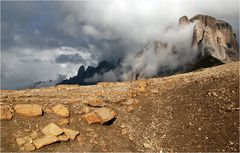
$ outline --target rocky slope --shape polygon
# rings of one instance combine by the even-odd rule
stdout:
[[[1,118],[1,152],[33,151],[64,152],[81,152],[86,151],[90,152],[115,151],[134,151],[190,152],[239,152],[239,61],[210,68],[203,69],[193,72],[160,78],[156,78],[126,82],[102,83],[90,86],[67,85],[38,89],[16,90],[2,90],[0,102]]]
[[[153,67],[157,66],[157,71],[155,75],[151,75],[150,77],[157,76],[169,76],[177,73],[181,73],[188,72],[204,67],[209,67],[239,60],[239,50],[237,41],[236,36],[233,32],[232,28],[230,24],[226,22],[207,15],[197,15],[189,19],[185,15],[179,19],[179,30],[183,29],[191,24],[195,24],[192,35],[192,42],[190,42],[191,46],[188,48],[184,48],[181,46],[177,46],[168,42],[155,41],[147,45],[142,49],[144,50],[139,51],[134,59],[135,63],[134,62],[129,65],[125,66],[124,59],[121,59],[118,65],[114,65],[106,61],[101,61],[97,67],[88,67],[86,72],[84,66],[80,66],[77,76],[63,81],[59,84],[82,84],[80,85],[94,84],[102,80],[95,77],[96,76],[101,76],[105,73],[113,70],[120,77],[115,80],[119,81],[130,80],[135,80],[143,78],[149,78],[144,69],[144,63],[143,66],[139,66],[139,61],[140,61],[153,53],[157,58],[161,59],[162,56],[172,56],[175,66],[170,65],[161,61],[157,60],[152,64],[150,70]],[[192,50],[188,54],[184,51],[188,49]],[[124,75],[124,79],[120,76]],[[86,81],[88,80],[94,80],[92,81]]]

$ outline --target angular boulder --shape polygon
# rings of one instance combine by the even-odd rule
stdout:
[[[108,108],[101,108],[95,111],[100,117],[101,119],[101,124],[102,124],[111,120],[115,118],[116,114],[116,112]]]
[[[14,108],[16,112],[17,113],[23,116],[41,116],[43,113],[42,106],[35,104],[19,104],[14,107]]]
[[[85,115],[84,116],[84,117],[88,123],[89,124],[99,123],[103,124],[115,118],[116,114],[117,113],[112,110],[108,108],[100,108],[92,112]]]

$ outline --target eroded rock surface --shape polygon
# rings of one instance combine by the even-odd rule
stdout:
[[[17,104],[14,108],[16,112],[17,113],[24,116],[41,116],[43,113],[42,106],[37,104]]]

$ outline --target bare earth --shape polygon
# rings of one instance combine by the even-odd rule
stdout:
[[[204,152],[239,152],[239,62],[237,62],[210,68],[204,69],[194,72],[167,77],[127,82],[113,83],[101,83],[91,86],[75,86],[63,85],[54,87],[38,89],[18,90],[1,90],[1,106],[9,105],[13,111],[13,118],[10,120],[5,120],[1,121],[1,152],[17,151],[21,151],[16,142],[16,138],[23,137],[30,134],[34,131],[41,133],[41,129],[51,122],[55,123],[61,127],[65,127],[79,131],[79,135],[73,140],[57,142],[35,150],[41,152],[62,151],[60,152],[86,151],[90,152],[115,151],[134,152],[138,151],[187,152],[195,152],[199,151]],[[116,116],[111,121],[104,124],[89,124],[83,116],[101,108],[109,108],[115,112]],[[38,104],[42,106],[44,114],[40,116],[30,117],[18,115],[14,109],[16,104]],[[62,104],[67,107],[70,113],[69,117],[62,117],[56,114],[52,109],[56,104]],[[69,125],[59,125],[60,120],[64,118],[69,120]],[[88,104],[93,99],[97,100],[97,104]]]

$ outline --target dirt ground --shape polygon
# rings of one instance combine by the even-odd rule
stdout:
[[[16,152],[20,151],[15,139],[29,134],[33,131],[40,131],[46,125],[51,122],[58,124],[59,120],[62,118],[54,113],[51,108],[57,104],[63,104],[69,108],[70,116],[66,118],[70,121],[66,127],[80,131],[80,133],[75,140],[63,142],[59,142],[46,146],[34,151],[39,152],[107,152],[111,151],[132,152],[146,151],[163,152],[239,152],[239,62],[237,62],[205,69],[194,72],[167,77],[127,82],[111,83],[101,83],[91,86],[74,86],[64,85],[53,87],[37,89],[17,90],[1,90],[1,105],[8,105],[14,110],[15,104],[39,104],[43,107],[44,115],[36,117],[25,117],[18,114],[13,110],[13,119],[6,121],[1,121],[1,152]],[[104,101],[104,106],[113,110],[117,113],[117,117],[106,125],[98,124],[93,124],[89,125],[83,116],[99,108],[87,105],[86,102],[93,97]],[[133,105],[128,103],[130,101],[138,101]]]

